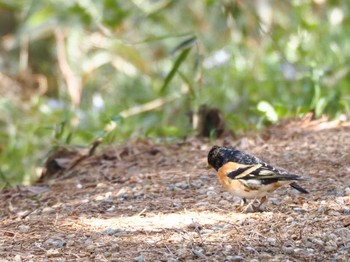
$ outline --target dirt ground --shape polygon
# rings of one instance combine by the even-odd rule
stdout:
[[[85,158],[68,171],[44,184],[28,187],[21,187],[0,192],[0,261],[184,261],[350,261],[350,128],[348,124],[322,121],[293,121],[271,128],[260,135],[254,135],[238,139],[227,138],[222,140],[210,141],[191,139],[174,143],[158,143],[147,141],[131,142],[121,147],[99,148],[93,156]],[[311,193],[304,195],[287,186],[273,193],[267,202],[265,211],[258,213],[242,213],[234,210],[240,199],[222,191],[218,183],[215,171],[207,169],[206,155],[213,144],[233,145],[244,151],[254,154],[269,162],[310,179],[310,181],[299,183]]]

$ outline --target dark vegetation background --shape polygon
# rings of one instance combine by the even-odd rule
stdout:
[[[316,118],[325,114],[331,118],[347,120],[350,112],[349,104],[350,86],[349,70],[350,48],[350,1],[303,0],[285,1],[262,0],[258,1],[207,1],[133,0],[129,1],[107,0],[95,1],[0,0],[0,188],[21,183],[28,184],[40,175],[43,162],[50,150],[58,146],[71,144],[86,146],[99,137],[106,143],[123,143],[126,139],[166,137],[166,141],[195,134],[189,115],[198,111],[201,105],[221,109],[228,127],[236,136],[250,130],[258,130],[264,126],[288,117],[297,118],[311,111]]]

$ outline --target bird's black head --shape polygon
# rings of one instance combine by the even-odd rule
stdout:
[[[216,170],[217,170],[224,164],[225,160],[225,147],[221,147],[216,145],[212,147],[208,154],[208,164]]]
[[[241,163],[245,163],[245,159],[244,158],[246,155],[233,147],[221,147],[216,145],[211,149],[208,154],[208,164],[217,170],[221,167],[226,163],[230,161]]]
[[[227,147],[213,146],[208,155],[208,164],[213,167],[217,170],[222,166],[228,162],[233,162],[246,165],[252,165],[261,164],[265,166],[267,165],[265,162],[255,156],[244,153],[233,147]]]

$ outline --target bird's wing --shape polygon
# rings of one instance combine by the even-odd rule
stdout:
[[[232,179],[249,180],[259,180],[261,184],[268,184],[280,181],[284,181],[303,180],[303,179],[296,175],[287,172],[281,171],[271,166],[264,163],[264,164],[251,165],[245,166],[240,167],[233,171],[227,173],[227,176]]]

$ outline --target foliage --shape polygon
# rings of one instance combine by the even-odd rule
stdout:
[[[334,118],[349,116],[349,93],[350,95],[348,60],[350,55],[347,34],[350,29],[349,11],[350,3],[343,1],[300,0],[296,1],[181,1],[160,0],[156,1],[130,1],[112,0],[94,1],[0,0],[0,13],[9,15],[0,20],[1,37],[0,48],[1,60],[0,71],[17,78],[25,71],[32,76],[41,76],[48,82],[44,95],[33,92],[24,103],[13,103],[6,97],[0,98],[0,158],[2,165],[0,169],[0,179],[12,183],[30,183],[40,171],[43,159],[52,146],[70,143],[86,145],[98,137],[104,137],[106,142],[121,142],[125,139],[144,137],[180,137],[192,134],[192,127],[187,115],[189,111],[195,111],[203,104],[219,108],[223,111],[231,129],[239,133],[251,128],[258,128],[284,117],[297,117],[312,110],[318,118],[325,113]]]

